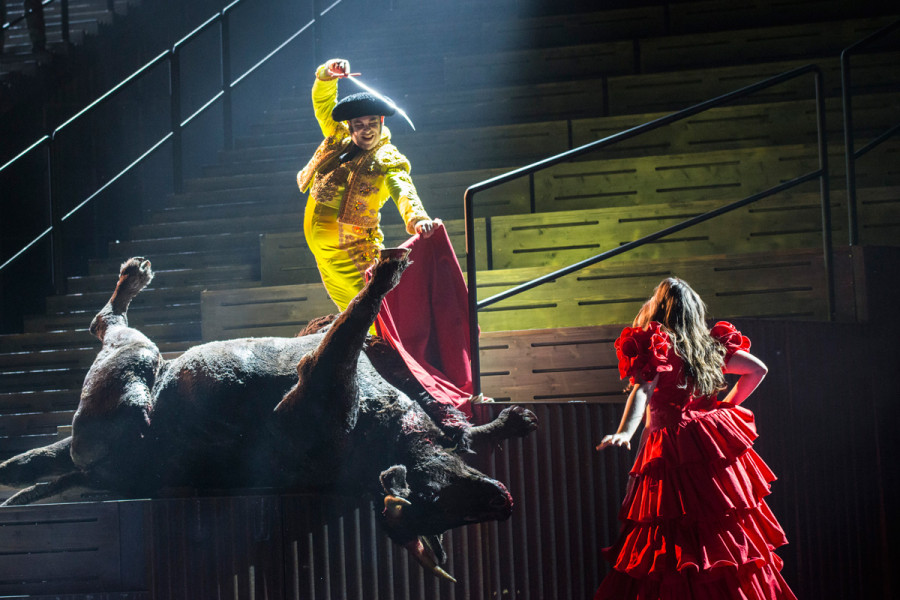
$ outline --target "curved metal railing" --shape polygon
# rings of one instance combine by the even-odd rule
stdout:
[[[232,11],[245,0],[235,0],[160,54],[63,123],[37,140],[0,167],[1,174],[26,157],[42,149],[45,153],[46,168],[49,173],[48,194],[50,222],[44,230],[0,265],[0,273],[41,241],[49,236],[51,241],[51,282],[56,294],[65,292],[65,280],[62,266],[63,254],[62,224],[127,173],[143,162],[167,142],[172,143],[172,184],[176,193],[183,191],[183,171],[182,132],[186,126],[220,100],[222,104],[224,146],[226,150],[233,148],[232,90],[255,71],[312,27],[316,26],[319,19],[343,0],[312,1],[312,13],[309,20],[255,64],[232,79],[230,28]],[[59,200],[57,176],[60,160],[55,154],[55,141],[59,133],[132,85],[141,81],[146,74],[163,63],[169,65],[170,131],[153,143],[136,159],[90,194],[69,211],[63,209]],[[181,101],[181,49],[198,35],[217,25],[220,29],[219,49],[222,74],[221,88],[192,114],[183,119]]]
[[[475,395],[481,392],[477,310],[485,307],[651,242],[817,178],[820,182],[823,246],[827,296],[827,311],[830,319],[834,317],[834,296],[831,223],[829,195],[827,145],[826,139],[824,94],[821,69],[815,65],[806,65],[618,133],[559,154],[471,186],[465,191],[464,198],[470,349]],[[474,200],[476,194],[508,182],[626,140],[724,104],[810,73],[814,74],[817,117],[819,168],[764,191],[703,214],[535,279],[481,301],[477,301],[476,252],[474,230]]]
[[[877,136],[859,150],[854,149],[855,144],[852,105],[852,83],[850,59],[851,55],[871,45],[877,41],[900,29],[900,19],[891,24],[854,43],[843,50],[840,59],[841,66],[845,153],[849,242],[851,246],[859,244],[858,233],[857,198],[856,179],[856,160],[864,155],[900,131],[900,123],[889,128]]]

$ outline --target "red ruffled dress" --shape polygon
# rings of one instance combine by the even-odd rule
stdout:
[[[775,476],[751,447],[757,436],[752,412],[713,397],[695,397],[677,384],[684,381],[683,365],[659,323],[653,322],[644,330],[627,326],[615,344],[621,376],[649,382],[659,373],[657,386],[649,401],[649,422],[644,432],[619,517],[624,526],[616,543],[603,551],[613,567],[596,592],[594,600],[735,600],[796,599],[779,572],[783,563],[773,550],[786,543],[785,534],[764,500]],[[729,323],[719,321],[710,332],[726,349],[726,363],[737,350],[748,350],[751,342]]]

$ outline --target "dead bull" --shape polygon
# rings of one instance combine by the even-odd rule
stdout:
[[[267,487],[290,491],[382,496],[385,508],[382,520],[390,536],[437,574],[449,577],[438,565],[447,558],[439,540],[444,531],[464,524],[506,519],[511,515],[512,499],[503,484],[467,465],[454,448],[492,444],[509,437],[525,435],[537,426],[533,413],[515,406],[504,410],[494,422],[471,427],[458,412],[439,407],[383,347],[367,345],[367,333],[387,292],[395,286],[408,263],[406,259],[386,258],[376,266],[370,283],[325,332],[293,338],[247,338],[199,345],[172,360],[165,360],[154,343],[127,323],[129,302],[153,279],[149,261],[136,257],[123,264],[114,294],[90,325],[103,346],[85,378],[71,438],[23,453],[0,464],[0,483],[24,487],[4,504],[25,504],[56,495],[77,485],[109,490],[126,498],[164,495],[167,488],[189,487],[200,489]]]

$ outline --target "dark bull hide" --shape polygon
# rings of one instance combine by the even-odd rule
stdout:
[[[518,407],[506,408],[496,420],[483,426],[470,426],[460,412],[440,406],[415,383],[396,354],[366,337],[386,293],[395,286],[409,261],[389,257],[377,265],[370,283],[326,331],[293,338],[250,338],[202,344],[167,362],[156,346],[138,330],[128,327],[126,313],[131,300],[152,280],[149,260],[133,258],[123,264],[114,294],[91,323],[91,330],[103,344],[85,379],[71,438],[12,457],[0,466],[0,483],[26,486],[4,504],[28,504],[78,485],[108,490],[126,497],[154,496],[176,487],[207,489],[269,487],[281,490],[379,496],[384,499],[383,522],[390,536],[436,573],[447,576],[438,566],[446,557],[439,540],[444,531],[464,524],[509,518],[513,501],[503,484],[466,465],[457,453],[528,433],[536,427],[535,415]]]

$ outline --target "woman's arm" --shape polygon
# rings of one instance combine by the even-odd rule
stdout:
[[[740,350],[733,354],[726,364],[724,371],[731,374],[737,374],[741,377],[724,398],[724,402],[740,405],[757,387],[767,373],[767,367],[761,360],[748,352]]]
[[[596,448],[599,451],[611,446],[624,446],[630,450],[630,441],[637,430],[644,416],[645,408],[655,389],[658,379],[658,374],[652,381],[643,383],[634,387],[629,396],[617,433],[605,436]]]

